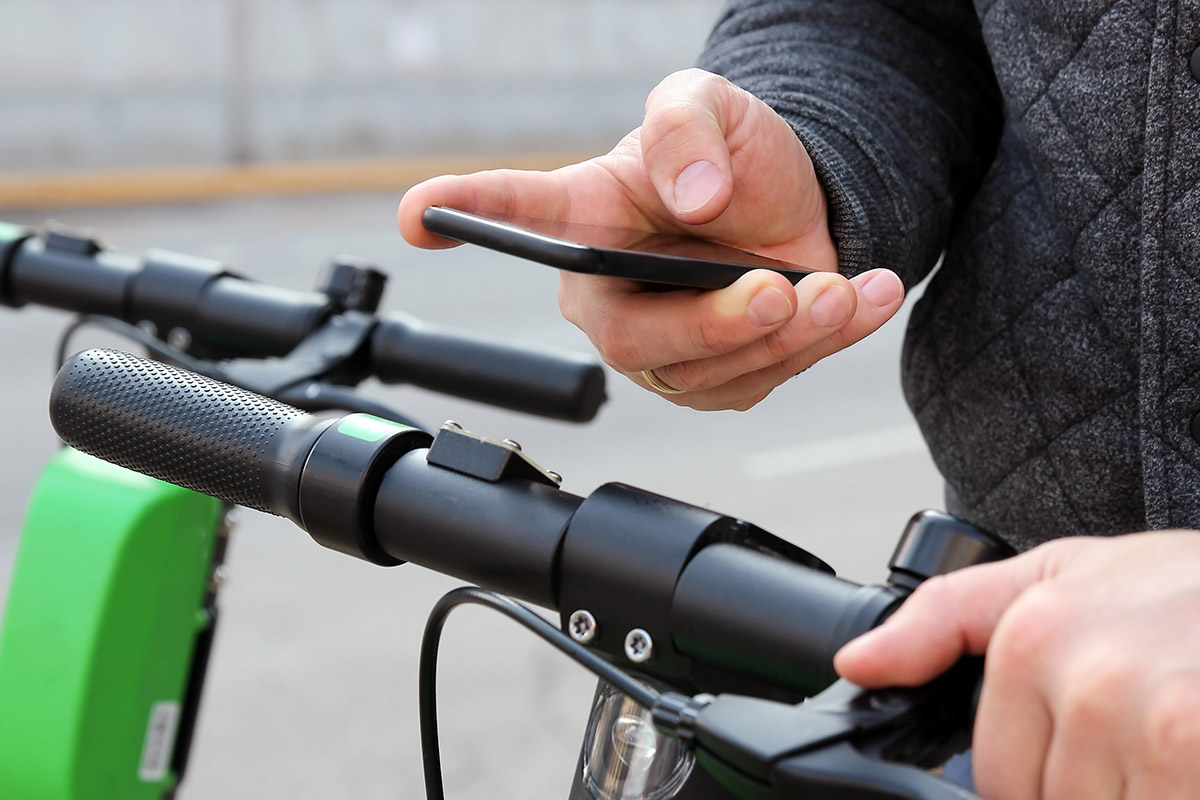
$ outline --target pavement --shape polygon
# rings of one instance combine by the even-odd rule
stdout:
[[[222,619],[183,800],[423,798],[416,704],[417,651],[425,616],[437,597],[460,583],[414,566],[382,569],[320,548],[289,522],[244,510],[227,559],[231,578],[222,594]],[[452,418],[477,433],[520,441],[531,458],[564,476],[563,490],[583,496],[607,481],[619,481],[740,517],[807,548],[854,581],[880,580],[899,532],[913,511],[941,505],[941,482],[922,445],[898,388],[902,317],[857,346],[806,371],[749,412],[702,413],[675,407],[610,372],[607,403],[594,422],[582,426],[537,419],[407,387],[368,386],[366,391],[433,425]],[[474,248],[425,253],[408,247],[394,230],[395,193],[313,196],[138,207],[61,210],[52,215],[66,224],[94,228],[108,247],[133,255],[154,247],[217,258],[255,279],[298,289],[309,288],[325,258],[344,252],[376,262],[391,275],[383,308],[502,337],[592,353],[589,342],[558,314],[554,270]],[[495,614],[471,607],[451,617],[442,649],[439,677],[441,735],[447,798],[493,800],[566,797],[594,681],[532,636]],[[0,413],[11,422],[0,430],[0,597],[6,589],[22,514],[38,468],[57,446],[44,412],[57,336],[68,320],[63,314],[30,308],[0,313],[0,363],[5,368]],[[48,215],[7,213],[6,221],[37,225]],[[77,346],[112,343],[86,334]]]

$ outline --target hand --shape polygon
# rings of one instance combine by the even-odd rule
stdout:
[[[840,675],[864,686],[915,685],[928,681],[966,653],[988,654],[974,737],[974,768],[978,792],[989,800],[1117,800],[1181,800],[1200,796],[1200,533],[1175,531],[1099,539],[1060,539],[1003,562],[965,569],[925,582],[884,625],[843,647],[834,661]]]
[[[399,229],[412,245],[431,248],[454,244],[423,229],[420,213],[431,204],[503,216],[526,216],[698,236],[819,270],[794,287],[778,273],[756,269],[725,289],[709,291],[644,292],[637,283],[562,272],[559,302],[564,316],[587,334],[605,361],[646,387],[640,372],[651,369],[667,385],[684,391],[667,399],[696,409],[749,408],[768,395],[776,386],[816,362],[872,333],[899,309],[904,293],[899,279],[888,270],[873,270],[848,280],[837,274],[837,253],[828,228],[826,199],[804,147],[786,122],[762,102],[722,78],[696,69],[670,75],[649,95],[643,124],[604,156],[547,173],[504,170],[436,178],[412,188],[401,201],[398,214]]]

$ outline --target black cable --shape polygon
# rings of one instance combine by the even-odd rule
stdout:
[[[70,325],[64,331],[60,337],[55,366],[56,372],[67,359],[67,351],[70,339],[80,329],[89,325],[102,328],[136,342],[161,359],[167,362],[201,374],[207,374],[204,362],[189,355],[185,352],[164,342],[140,327],[109,317],[94,315],[81,315]]]
[[[464,604],[471,603],[485,606],[502,613],[519,623],[596,675],[630,697],[641,706],[651,709],[661,697],[658,691],[643,684],[568,637],[556,627],[528,608],[505,596],[477,587],[463,587],[444,595],[433,608],[426,623],[419,659],[419,714],[421,730],[422,754],[427,800],[444,800],[444,787],[442,781],[436,712],[436,667],[441,634],[450,611]]]

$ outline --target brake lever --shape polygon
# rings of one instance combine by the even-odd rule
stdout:
[[[793,705],[738,695],[692,698],[682,710],[667,700],[655,712],[655,723],[690,746],[696,753],[697,763],[727,789],[743,800],[784,800],[803,796],[831,800],[973,800],[976,796],[925,771],[969,746],[973,711],[982,673],[979,659],[965,659],[935,681],[921,687],[869,690],[842,680],[801,704]]]
[[[359,356],[367,346],[376,322],[375,318],[362,312],[346,311],[329,319],[284,357],[269,359],[240,358],[212,364],[205,374],[211,377],[233,383],[254,392],[279,399],[285,402],[303,403],[306,396],[314,394],[313,386],[355,386],[366,377],[366,371],[358,365]]]

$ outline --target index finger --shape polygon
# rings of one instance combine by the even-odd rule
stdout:
[[[834,662],[838,674],[854,683],[868,687],[920,685],[931,680],[954,664],[963,654],[983,654],[1005,610],[1027,589],[1043,579],[1050,549],[1041,547],[1003,561],[970,567],[932,578],[924,582],[885,623],[846,645],[836,654]]]
[[[421,217],[425,209],[432,205],[446,206],[469,213],[488,215],[502,219],[522,216],[552,220],[587,221],[593,224],[631,228],[645,228],[645,220],[631,213],[628,200],[618,190],[610,173],[590,161],[546,172],[505,169],[494,170],[465,175],[448,175],[430,179],[409,189],[401,199],[397,212],[397,221],[401,234],[412,245],[424,248],[446,248],[459,244],[425,230]]]

